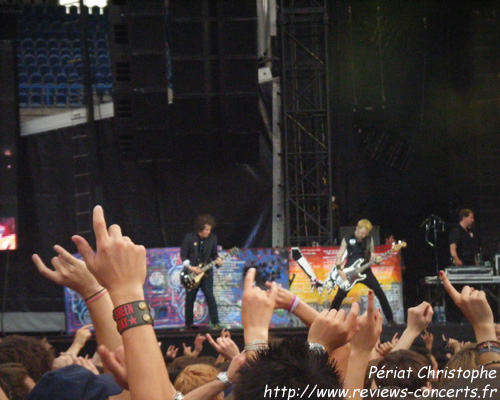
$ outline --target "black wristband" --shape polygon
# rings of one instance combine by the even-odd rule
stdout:
[[[133,327],[147,324],[154,325],[154,321],[150,313],[151,311],[150,307],[146,301],[142,300],[140,301],[136,301],[124,304],[117,307],[113,310],[113,318],[117,323],[117,328],[120,334],[126,330]]]

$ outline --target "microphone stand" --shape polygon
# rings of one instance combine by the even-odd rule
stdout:
[[[425,237],[426,243],[430,246],[434,248],[435,268],[435,273],[438,283],[437,288],[437,292],[433,299],[430,300],[430,304],[434,307],[436,305],[443,308],[440,309],[440,313],[444,313],[444,307],[445,293],[443,285],[440,281],[439,272],[439,258],[438,235],[438,230],[441,230],[444,234],[446,222],[441,218],[433,214],[421,223],[421,227],[425,222]],[[433,233],[433,237],[434,243],[429,238],[429,234],[432,229]],[[440,318],[441,322],[445,322]],[[427,297],[430,298],[430,295]]]

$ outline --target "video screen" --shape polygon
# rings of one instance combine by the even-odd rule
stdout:
[[[15,250],[17,247],[17,236],[15,218],[13,217],[0,217],[0,250]]]

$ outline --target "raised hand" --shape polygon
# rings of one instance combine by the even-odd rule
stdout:
[[[128,382],[128,378],[127,371],[125,363],[125,358],[123,345],[119,347],[112,352],[104,345],[100,345],[98,349],[98,353],[101,358],[103,366],[112,373],[117,383],[125,389],[129,390]]]
[[[167,358],[174,359],[177,357],[178,350],[179,350],[176,346],[172,345],[170,345],[167,350],[165,355],[166,355]]]
[[[244,333],[245,343],[255,340],[267,340],[269,327],[276,301],[278,288],[275,282],[272,283],[270,290],[264,291],[255,285],[256,268],[250,268],[247,273],[244,280],[244,290],[242,299],[241,316]]]
[[[353,303],[350,313],[346,316],[345,310],[338,311],[334,309],[330,310],[323,310],[316,318],[309,329],[308,338],[308,342],[313,343],[318,343],[324,346],[328,353],[329,353],[349,342],[359,329],[358,322],[359,304]]]
[[[460,293],[455,289],[444,272],[440,270],[440,277],[446,291],[457,306],[462,312],[473,326],[475,330],[478,328],[480,329],[486,327],[489,329],[493,328],[494,333],[494,319],[492,311],[486,299],[485,293],[481,290],[476,290],[466,285]]]
[[[205,336],[199,333],[196,337],[194,343],[194,351],[196,354],[197,357],[200,354],[203,349],[203,343],[205,342],[206,338]]]
[[[80,236],[76,235],[72,238],[89,269],[101,285],[107,288],[113,301],[117,305],[138,300],[143,300],[144,296],[142,287],[146,277],[146,252],[144,246],[136,245],[127,237],[122,235],[121,228],[117,225],[112,225],[107,229],[102,207],[96,206],[93,213],[93,225],[96,238],[97,253],[94,252],[86,240]]]
[[[351,354],[358,352],[366,353],[369,354],[376,344],[381,334],[383,318],[379,309],[375,310],[374,303],[374,294],[371,289],[368,294],[368,301],[367,310],[358,320],[359,332],[351,339]]]
[[[421,334],[421,337],[423,340],[427,349],[432,352],[432,349],[434,338],[433,334],[425,330],[423,334]]]
[[[85,299],[99,291],[102,287],[88,269],[84,261],[78,259],[71,254],[61,246],[55,244],[54,249],[59,255],[51,259],[54,270],[47,267],[41,259],[38,254],[33,254],[32,259],[41,275],[58,284],[69,288],[75,291]]]
[[[239,349],[235,342],[229,337],[223,336],[222,335],[218,338],[215,341],[208,332],[206,336],[208,341],[216,351],[220,354],[227,360],[231,360],[240,353]]]

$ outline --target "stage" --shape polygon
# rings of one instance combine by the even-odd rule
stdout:
[[[208,326],[200,326],[199,329],[184,330],[180,329],[161,329],[156,331],[157,338],[161,345],[163,355],[169,346],[173,345],[179,348],[178,356],[182,355],[183,343],[188,346],[192,346],[195,338],[198,333],[205,334],[209,332],[214,339],[218,337],[220,331],[208,329]],[[447,339],[451,337],[460,341],[475,341],[474,334],[471,324],[445,323],[431,323],[427,330],[434,335],[434,340],[433,353],[437,354],[443,351],[445,345],[442,338],[443,333]],[[272,328],[270,331],[270,338],[285,338],[292,337],[307,340],[307,328]],[[53,345],[57,352],[63,351],[70,346],[73,337],[70,335],[47,335],[47,340]],[[400,336],[407,325],[396,325],[394,326],[384,326],[381,337],[382,342],[390,341],[395,333],[398,332]],[[244,346],[243,329],[230,329],[231,337],[241,350]],[[87,344],[81,354],[88,354],[92,355],[96,348],[95,338],[93,337]],[[201,355],[209,355],[216,356],[217,354],[208,342],[206,341]]]

